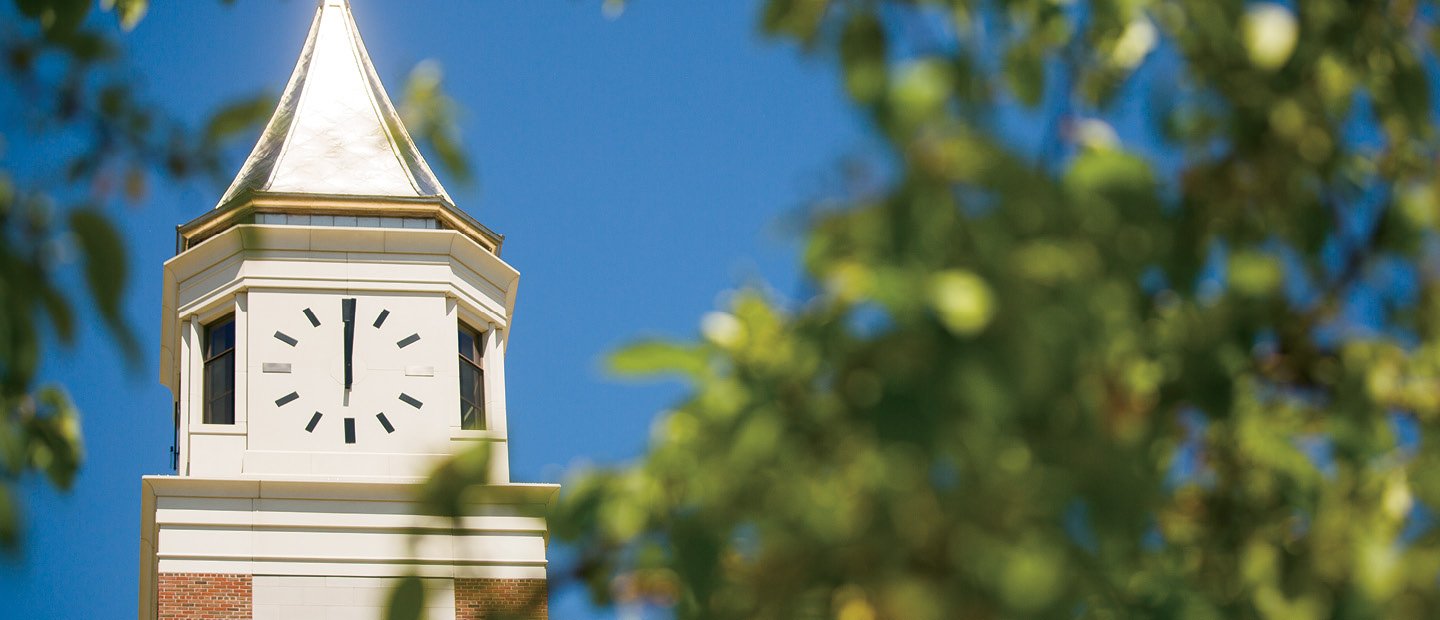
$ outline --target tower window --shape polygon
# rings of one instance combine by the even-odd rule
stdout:
[[[233,317],[228,317],[206,326],[203,345],[204,369],[204,406],[203,423],[208,424],[234,424],[235,346],[235,326]]]
[[[465,430],[485,430],[484,393],[484,335],[461,323],[458,330],[459,358],[459,377],[461,428]]]

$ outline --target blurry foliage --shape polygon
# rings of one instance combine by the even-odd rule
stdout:
[[[438,159],[442,167],[449,172],[454,180],[464,185],[474,181],[471,162],[465,152],[460,139],[461,130],[457,119],[459,107],[442,89],[443,72],[441,66],[436,61],[422,61],[411,72],[405,85],[399,109],[406,129]]]
[[[154,174],[181,178],[216,169],[215,155],[190,139],[181,127],[161,117],[153,106],[138,99],[125,72],[113,27],[102,18],[87,19],[95,3],[84,0],[18,0],[3,10],[17,19],[0,29],[0,81],[6,85],[8,115],[0,130],[0,279],[0,464],[0,544],[9,549],[18,548],[21,516],[14,485],[29,471],[40,471],[61,490],[69,487],[84,457],[78,413],[61,384],[37,384],[36,373],[50,346],[73,343],[77,322],[89,320],[73,312],[73,293],[65,288],[59,270],[78,259],[93,305],[131,363],[139,363],[139,346],[121,311],[129,273],[124,240],[107,212],[116,205],[141,203]],[[128,29],[144,14],[144,1],[101,2]],[[38,162],[36,152],[55,152],[46,142],[66,142],[63,160]]]
[[[38,384],[36,373],[50,347],[73,344],[77,321],[71,292],[61,284],[66,266],[78,261],[82,278],[97,311],[132,367],[141,364],[140,347],[122,312],[129,272],[125,239],[112,221],[115,210],[144,204],[157,174],[172,182],[200,178],[223,188],[236,167],[226,164],[225,148],[252,137],[274,109],[274,96],[262,95],[237,100],[218,109],[198,131],[168,118],[159,103],[144,101],[121,51],[123,33],[135,27],[147,12],[148,0],[14,0],[13,7],[0,8],[11,22],[0,24],[0,78],[8,111],[0,130],[0,548],[18,549],[22,516],[14,486],[30,472],[41,472],[59,489],[69,488],[84,457],[79,413],[60,384]],[[459,178],[470,179],[469,165],[458,151],[452,105],[440,89],[438,68],[426,64],[428,73],[416,69],[401,105],[427,133],[417,136],[422,147],[441,153],[442,167]],[[56,159],[45,159],[58,151],[46,143],[67,144]]]
[[[658,419],[649,450],[631,465],[582,471],[567,483],[552,523],[553,536],[576,549],[576,567],[552,567],[552,579],[579,576],[600,604],[661,605],[680,618],[810,618],[923,620],[957,618],[1432,618],[1440,612],[1440,352],[1436,227],[1440,225],[1434,108],[1438,6],[1421,1],[1257,3],[1234,0],[768,0],[759,19],[763,32],[837,63],[846,93],[886,145],[889,181],[877,190],[848,192],[812,217],[803,260],[814,294],[795,303],[748,289],[703,321],[697,342],[645,342],[614,355],[619,374],[683,377],[689,395]],[[1144,123],[1145,148],[1125,145],[1106,119]],[[1048,128],[1039,156],[1019,147],[1031,124]],[[467,481],[448,468],[430,486],[459,493]]]

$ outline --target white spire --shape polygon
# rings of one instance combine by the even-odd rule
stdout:
[[[274,113],[260,139],[217,207],[223,207],[245,192],[261,192],[413,198],[438,198],[453,207],[451,200],[415,146],[375,72],[352,15],[348,0],[322,0],[294,71]]]

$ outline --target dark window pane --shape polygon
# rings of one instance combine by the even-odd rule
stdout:
[[[475,361],[475,337],[467,328],[461,327],[458,333],[458,349],[461,356],[468,360]]]
[[[472,364],[462,361],[460,365],[460,392],[462,429],[471,430],[483,430],[485,426],[484,413],[484,400],[483,371]]]
[[[481,351],[484,345],[483,335],[462,324],[458,327],[459,373],[461,428],[467,430],[483,430],[485,426],[483,374],[483,358]]]
[[[203,422],[207,424],[234,424],[235,338],[235,329],[233,319],[228,318],[206,327],[204,374],[204,401]]]
[[[207,398],[224,391],[228,391],[232,386],[228,378],[233,376],[233,353],[228,353],[208,361],[205,365]]]
[[[462,402],[462,429],[467,430],[483,430],[482,417],[481,410],[472,404]]]
[[[461,370],[461,398],[470,402],[479,403],[483,401],[483,375],[480,370],[472,365],[464,364]]]
[[[235,336],[235,327],[233,319],[226,319],[221,323],[215,324],[207,328],[207,340],[206,357],[212,357],[234,348]]]
[[[207,418],[204,423],[211,424],[234,424],[234,409],[233,394],[229,394],[210,403],[207,409]]]
[[[205,366],[205,399],[206,403],[204,422],[208,424],[234,424],[234,355],[233,351],[208,361]]]

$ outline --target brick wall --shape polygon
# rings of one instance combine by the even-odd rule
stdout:
[[[163,620],[213,620],[248,619],[252,618],[252,579],[250,575],[231,574],[175,573],[160,573],[158,588],[158,619]]]
[[[548,594],[547,581],[542,579],[477,579],[456,578],[455,584],[456,620],[548,620]]]
[[[159,575],[158,614],[159,620],[215,620],[250,619],[252,615],[252,579],[251,575],[187,573],[163,573]],[[457,620],[548,620],[548,583],[541,579],[462,579],[454,580],[454,590]]]

